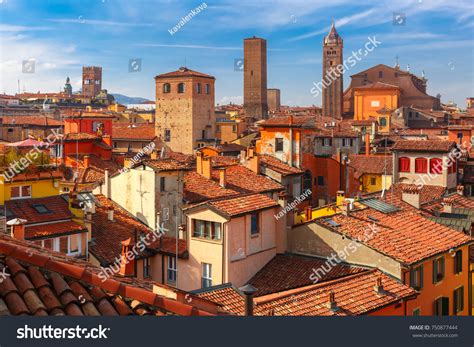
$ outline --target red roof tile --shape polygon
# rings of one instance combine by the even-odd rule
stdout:
[[[429,140],[403,140],[401,141],[397,141],[392,148],[392,151],[403,151],[426,152],[448,152],[453,149],[457,144],[453,141]]]
[[[25,238],[29,240],[48,237],[57,236],[65,234],[70,234],[74,233],[87,232],[87,230],[84,226],[72,221],[68,221],[62,222],[48,224],[44,224],[32,226],[25,227]]]
[[[365,155],[349,154],[349,166],[355,168],[355,175],[357,178],[365,174],[372,174],[383,175],[381,174],[392,175],[393,171],[392,165],[393,161],[391,156],[375,155],[371,155],[367,156]]]
[[[303,174],[303,171],[297,168],[290,166],[287,164],[272,156],[268,155],[260,155],[260,164],[284,176],[292,175],[297,174]]]
[[[152,141],[156,137],[155,132],[155,127],[154,123],[128,124],[130,123],[113,123],[112,134],[113,134],[112,139],[115,140],[133,140]]]
[[[422,185],[420,192],[420,204],[425,204],[434,200],[440,199],[446,192],[447,190],[446,188],[441,186],[427,185]],[[393,185],[390,190],[394,194],[401,199],[403,190],[407,188],[418,188],[418,186],[414,184],[397,183]]]
[[[6,208],[12,213],[13,217],[19,218],[27,220],[26,226],[27,225],[38,223],[69,220],[73,218],[73,215],[69,209],[68,202],[63,197],[58,195],[59,196],[53,196],[41,198],[21,199],[10,200],[5,202]],[[44,205],[51,212],[47,213],[40,213],[33,207],[36,205]]]
[[[155,79],[165,78],[184,77],[201,77],[215,79],[213,76],[209,75],[189,69],[185,67],[181,67],[181,68],[175,71],[170,72],[162,74],[156,76]]]
[[[1,116],[0,118],[4,125],[16,126],[20,125],[23,126],[41,126],[51,128],[57,128],[63,126],[63,122],[57,120],[46,116],[37,115],[35,116]]]

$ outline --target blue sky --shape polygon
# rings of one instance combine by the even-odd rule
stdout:
[[[359,62],[345,74],[344,88],[348,85],[351,75],[380,63],[393,66],[397,55],[403,70],[409,63],[411,72],[421,75],[423,69],[428,80],[428,92],[433,95],[441,93],[443,102],[452,100],[465,108],[465,97],[474,96],[474,2],[467,0],[354,1],[342,0],[321,1],[295,0],[253,1],[205,0],[207,6],[172,36],[168,30],[173,28],[181,18],[203,3],[202,1],[154,1],[106,0],[42,1],[0,0],[0,92],[16,93],[20,78],[20,89],[33,92],[57,91],[64,85],[65,77],[70,75],[74,90],[80,89],[81,65],[98,65],[103,67],[103,87],[112,92],[154,99],[154,75],[175,70],[186,63],[189,68],[216,76],[216,103],[242,102],[242,73],[234,70],[234,60],[243,57],[242,39],[254,35],[268,39],[268,88],[281,88],[282,103],[293,105],[321,105],[320,97],[314,98],[310,91],[314,83],[321,79],[321,58],[322,40],[334,18],[339,34],[344,38],[344,51],[346,57],[363,46],[374,35],[382,44]],[[22,73],[22,60],[35,59],[35,73],[29,74]],[[142,71],[129,73],[129,59],[142,59]],[[404,25],[393,25],[393,13],[402,13],[406,19]]]

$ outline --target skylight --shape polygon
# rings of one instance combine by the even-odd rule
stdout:
[[[51,212],[45,205],[41,204],[37,204],[32,206],[38,213],[43,214],[49,213]]]

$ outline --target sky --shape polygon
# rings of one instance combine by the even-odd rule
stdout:
[[[395,65],[397,55],[401,68],[420,76],[424,73],[428,81],[428,93],[434,96],[441,93],[443,103],[453,101],[465,109],[466,97],[474,97],[474,2],[470,0],[385,0],[365,1],[332,0],[326,1],[294,0],[253,1],[211,0],[204,1],[100,0],[46,1],[0,0],[0,93],[15,94],[18,90],[18,79],[21,91],[34,92],[58,92],[63,86],[68,75],[75,91],[81,88],[82,66],[99,65],[103,70],[103,88],[111,92],[154,99],[155,88],[153,76],[176,70],[181,66],[216,76],[216,104],[242,103],[243,72],[235,68],[235,60],[243,58],[243,39],[254,35],[267,39],[268,71],[268,88],[280,88],[283,105],[321,105],[321,99],[310,92],[314,85],[322,79],[322,40],[329,30],[332,19],[344,41],[344,57],[363,47],[371,36],[382,43],[344,74],[344,89],[350,84],[350,76],[378,64]],[[180,28],[173,29],[192,9],[197,13]],[[23,61],[35,61],[34,73],[23,71]],[[133,59],[140,63],[138,71],[129,68]]]

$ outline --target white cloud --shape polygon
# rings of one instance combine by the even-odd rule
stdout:
[[[230,103],[237,104],[242,104],[243,102],[243,97],[241,96],[222,96],[217,102],[217,104],[221,105],[225,105]]]

